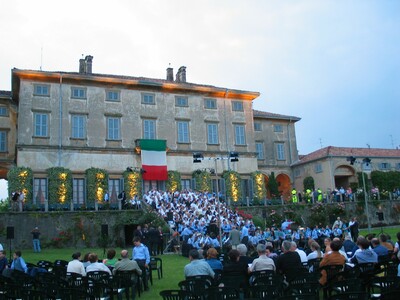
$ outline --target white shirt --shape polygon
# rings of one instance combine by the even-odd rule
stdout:
[[[92,271],[105,271],[109,273],[111,276],[111,272],[110,270],[105,264],[97,262],[93,262],[95,263],[92,263],[86,267],[86,272],[88,273]]]
[[[301,259],[302,264],[303,262],[307,262],[308,261],[306,253],[304,251],[297,248],[295,251],[298,253]]]
[[[76,259],[73,260],[68,263],[67,270],[67,272],[71,272],[81,274],[82,276],[86,276],[86,272],[83,263]]]

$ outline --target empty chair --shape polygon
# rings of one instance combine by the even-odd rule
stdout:
[[[50,272],[52,271],[53,267],[53,263],[49,261],[43,260],[39,260],[41,261],[38,261],[37,265],[38,267],[43,268]]]
[[[364,292],[364,289],[361,280],[358,278],[353,278],[349,279],[345,279],[336,281],[331,283],[330,286],[332,293],[337,294],[353,292]]]
[[[152,272],[156,270],[158,275],[158,279],[161,279],[163,276],[163,270],[162,259],[157,257],[151,257],[150,260],[150,264],[151,272]]]
[[[319,272],[319,265],[322,259],[323,258],[314,258],[316,259],[312,259],[308,260],[307,265],[308,263],[309,272],[315,272],[313,273]]]

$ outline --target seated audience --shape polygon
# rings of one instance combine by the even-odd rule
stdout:
[[[129,259],[129,255],[128,251],[124,249],[124,250],[121,251],[121,260],[116,262],[114,267],[113,270],[113,274],[115,274],[119,271],[135,271],[135,272],[139,277],[142,273],[142,271],[136,261],[134,260]]]
[[[215,274],[214,272],[208,263],[204,260],[200,260],[199,252],[195,249],[191,249],[189,252],[189,257],[190,263],[185,266],[184,269],[184,274],[186,278],[191,276],[202,275],[210,275],[213,279]]]
[[[372,262],[373,263],[377,263],[378,261],[378,256],[374,251],[370,249],[370,245],[369,241],[365,238],[361,236],[360,235],[357,239],[357,244],[359,248],[355,253],[352,259],[351,258],[351,262],[357,264],[368,263]]]
[[[222,270],[223,268],[223,266],[221,262],[216,258],[218,257],[218,253],[216,249],[214,248],[209,248],[207,251],[207,257],[206,261],[210,266],[213,270],[213,271],[218,270]]]
[[[8,261],[6,257],[6,251],[4,250],[0,250],[0,275],[2,274],[4,269],[8,268]]]
[[[320,263],[320,268],[324,266],[331,265],[340,265],[344,266],[344,265],[346,261],[345,257],[341,254],[340,255],[339,251],[342,246],[342,244],[340,240],[339,240],[334,239],[330,244],[330,249],[332,250],[328,253],[326,253]],[[321,285],[325,285],[327,282],[327,275],[326,271],[322,269],[321,272],[321,277],[319,281]]]
[[[86,273],[85,268],[83,264],[80,260],[81,254],[80,252],[76,252],[72,254],[72,261],[69,262],[67,266],[67,272],[81,274],[79,275],[86,276]]]
[[[291,244],[291,251],[294,251],[298,253],[300,257],[302,263],[307,263],[308,260],[307,257],[306,253],[303,250],[299,249],[298,248],[296,243],[292,241]]]
[[[389,253],[388,249],[380,244],[379,240],[377,238],[373,238],[371,241],[371,245],[372,249],[378,256],[378,257],[382,256],[381,257],[387,256]]]
[[[254,260],[249,268],[249,272],[259,271],[266,270],[271,270],[275,271],[276,269],[274,261],[266,255],[266,246],[263,244],[258,244],[257,246],[258,258],[254,259]]]
[[[295,251],[291,251],[292,246],[290,241],[285,240],[282,244],[282,248],[283,254],[280,255],[277,260],[276,264],[276,268],[278,272],[284,275],[285,275],[286,281],[287,282],[289,282],[295,278],[298,273],[298,270],[302,267],[300,255],[296,252]]]
[[[107,258],[103,260],[103,262],[106,266],[110,267],[114,267],[116,262],[119,260],[114,256],[116,255],[116,251],[113,249],[109,249],[107,252]]]
[[[388,241],[388,237],[387,235],[382,233],[383,234],[380,234],[379,238],[380,244],[388,249],[388,251],[392,251],[393,253],[394,249],[394,246]]]
[[[22,259],[22,255],[21,251],[17,250],[18,251],[15,251],[13,255],[13,260],[10,269],[12,270],[16,270],[27,273],[28,272],[28,268],[23,258]]]
[[[314,259],[321,258],[323,254],[320,247],[320,245],[316,242],[315,241],[311,243],[310,247],[312,252],[307,256],[307,261]]]
[[[89,259],[90,263],[86,268],[86,272],[88,273],[94,271],[104,271],[110,274],[111,276],[111,272],[110,270],[104,263],[100,262],[98,262],[98,256],[96,253],[92,253],[89,255]]]

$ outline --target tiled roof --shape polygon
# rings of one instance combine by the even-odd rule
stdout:
[[[0,97],[11,97],[11,91],[0,90]]]
[[[278,114],[262,111],[257,110],[253,110],[253,116],[256,117],[260,118],[277,119],[290,120],[295,121],[299,121],[301,118],[293,116],[284,115]]]
[[[353,156],[356,158],[363,158],[367,157],[372,158],[388,157],[393,158],[400,158],[400,149],[389,149],[367,148],[360,148],[338,147],[329,146],[324,148],[323,148],[303,156],[299,156],[300,160],[293,165],[297,165],[312,161],[331,156],[332,157],[346,157]]]
[[[176,84],[185,88],[191,88],[189,87],[198,88],[206,88],[219,90],[225,92],[225,91],[229,92],[240,93],[252,93],[257,94],[257,98],[259,95],[259,93],[250,91],[234,89],[222,87],[218,87],[211,85],[191,83],[189,82],[171,81],[164,79],[141,77],[108,74],[94,73],[89,74],[76,72],[54,71],[40,71],[36,70],[20,69],[14,68],[14,70],[19,71],[33,72],[37,73],[48,74],[56,74],[78,76],[83,76],[105,78],[112,78],[118,80],[130,80],[137,81],[142,83],[146,83],[148,85],[161,86],[164,84]]]

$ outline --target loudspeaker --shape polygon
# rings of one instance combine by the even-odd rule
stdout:
[[[167,221],[173,221],[173,213],[171,212],[167,212]]]
[[[384,216],[383,212],[376,212],[377,216],[378,216],[378,220],[380,221],[384,221]]]
[[[6,239],[14,239],[14,227],[12,226],[8,226],[10,227],[7,227],[6,235]]]
[[[101,236],[108,236],[108,225],[106,224],[102,224],[101,227]]]

